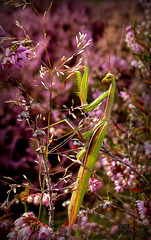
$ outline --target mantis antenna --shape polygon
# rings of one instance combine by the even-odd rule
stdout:
[[[122,41],[122,39],[124,31],[124,26],[123,24],[121,36],[117,51],[115,59],[112,66],[111,67],[110,58],[110,52],[108,39],[107,32],[106,21],[104,16],[104,12],[103,14],[103,18],[105,29],[105,33],[107,45],[109,60],[109,72],[112,70],[116,62],[117,58],[119,54]]]
[[[111,70],[110,57],[110,53],[109,44],[108,40],[107,33],[106,21],[104,16],[104,12],[103,14],[103,18],[105,29],[105,33],[107,45],[108,52],[109,62],[109,71],[108,72],[112,71]]]
[[[121,49],[122,38],[123,36],[124,30],[124,26],[123,24],[122,31],[120,41],[118,47],[115,59],[113,65],[111,66],[111,70],[112,70],[116,62],[118,56]]]

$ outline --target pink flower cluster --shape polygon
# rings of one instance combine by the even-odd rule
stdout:
[[[90,177],[88,184],[90,188],[90,191],[93,192],[102,187],[103,185],[103,180],[102,178],[100,182],[98,179],[92,177],[91,179]]]
[[[136,205],[137,205],[140,217],[145,225],[151,224],[151,201],[149,200],[144,201],[140,200],[138,200],[136,201]]]
[[[2,58],[2,63],[1,61],[2,69],[5,70],[19,70],[24,68],[25,67],[25,63],[29,61],[29,60],[33,55],[33,53],[29,50],[23,46],[21,45],[15,50],[14,51],[9,48],[6,49],[5,53]]]
[[[10,233],[6,236],[10,239],[9,240],[35,240],[47,239],[45,240],[51,239],[53,232],[52,228],[49,227],[40,222],[38,218],[32,213],[34,212],[26,212],[19,218],[14,222],[15,227],[13,232]]]
[[[102,165],[104,166],[106,165],[107,174],[114,183],[115,185],[115,189],[117,193],[119,192],[123,192],[124,188],[132,187],[136,184],[132,181],[135,179],[135,174],[131,171],[130,167],[126,166],[127,165],[122,164],[118,161],[108,160],[107,158],[103,158],[102,161]],[[123,161],[124,162],[130,165],[132,164],[128,158],[124,158]]]
[[[144,49],[140,44],[135,41],[135,36],[133,30],[132,31],[131,26],[128,26],[126,30],[128,31],[126,35],[125,41],[127,44],[128,48],[131,48],[133,52],[138,53],[136,54],[141,54],[144,50]]]
[[[27,198],[27,202],[29,203],[33,203],[35,205],[40,205],[41,199],[41,194],[39,193],[35,194],[33,194],[28,196]],[[44,192],[42,199],[42,205],[46,206],[47,208],[49,205],[49,195],[45,193]]]

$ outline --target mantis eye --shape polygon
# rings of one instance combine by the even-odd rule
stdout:
[[[113,74],[109,73],[108,73],[102,81],[104,82],[108,82],[113,80],[114,76]]]

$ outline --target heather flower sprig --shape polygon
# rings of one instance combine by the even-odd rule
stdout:
[[[89,180],[88,185],[90,187],[90,191],[92,192],[96,191],[96,190],[101,188],[103,185],[103,178],[102,181],[97,181],[99,180],[93,177],[92,176]]]
[[[102,165],[105,166],[106,166],[106,170],[107,174],[114,183],[115,185],[115,189],[117,193],[119,192],[123,192],[125,188],[126,189],[130,187],[135,186],[135,184],[134,180],[136,177],[134,172],[130,172],[130,168],[127,166],[123,165],[118,161],[112,161],[106,158],[103,158],[102,161]],[[129,159],[128,158],[124,158],[123,161],[128,164],[131,165],[131,163]]]
[[[41,200],[41,196],[42,198],[42,205],[48,207],[49,205],[49,195],[45,193],[44,192],[42,196],[41,195],[40,193],[36,193],[38,194],[33,194],[28,196],[27,199],[28,204],[31,203],[33,203],[35,205],[40,205]]]
[[[45,239],[51,239],[51,237],[53,234],[53,229],[42,223],[39,220],[33,213],[34,212],[25,212],[20,218],[16,219],[16,220],[14,223],[15,226],[14,231],[10,232],[7,236],[9,240],[22,240],[20,239],[29,240],[33,240],[38,239],[36,240]]]
[[[144,49],[136,40],[135,33],[131,26],[130,26],[126,28],[127,32],[126,36],[125,41],[126,42],[128,47],[131,48],[132,51],[137,54],[142,54],[144,50]]]
[[[145,225],[150,225],[151,223],[151,200],[147,199],[146,200],[142,201],[144,200],[138,200],[136,201],[136,205],[138,209],[139,214],[141,219]]]
[[[33,53],[29,50],[23,46],[21,45],[14,45],[16,46],[12,46],[10,50],[10,48],[7,48],[3,56],[2,57],[2,63],[1,61],[2,69],[5,70],[11,70],[15,71],[16,70],[20,70],[24,68],[25,68],[25,64],[33,57]]]
[[[148,32],[146,37],[146,33],[144,29],[143,30],[144,26],[142,25],[143,26],[138,25],[136,19],[135,19],[132,26],[129,26],[126,28],[127,32],[125,40],[127,47],[131,49],[134,55],[135,55],[138,62],[139,63],[135,63],[135,66],[138,66],[139,71],[141,76],[143,77],[144,76],[149,77],[151,73],[150,68],[151,70],[151,38],[150,36],[151,32]],[[148,24],[149,20],[147,20],[146,24],[144,24],[145,26]]]

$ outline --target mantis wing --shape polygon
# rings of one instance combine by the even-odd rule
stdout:
[[[81,72],[77,71],[76,72],[78,84],[78,95],[80,99],[81,103],[81,105],[87,104],[87,95],[88,83],[88,79],[89,69],[86,67],[85,67],[83,76],[82,77]]]

